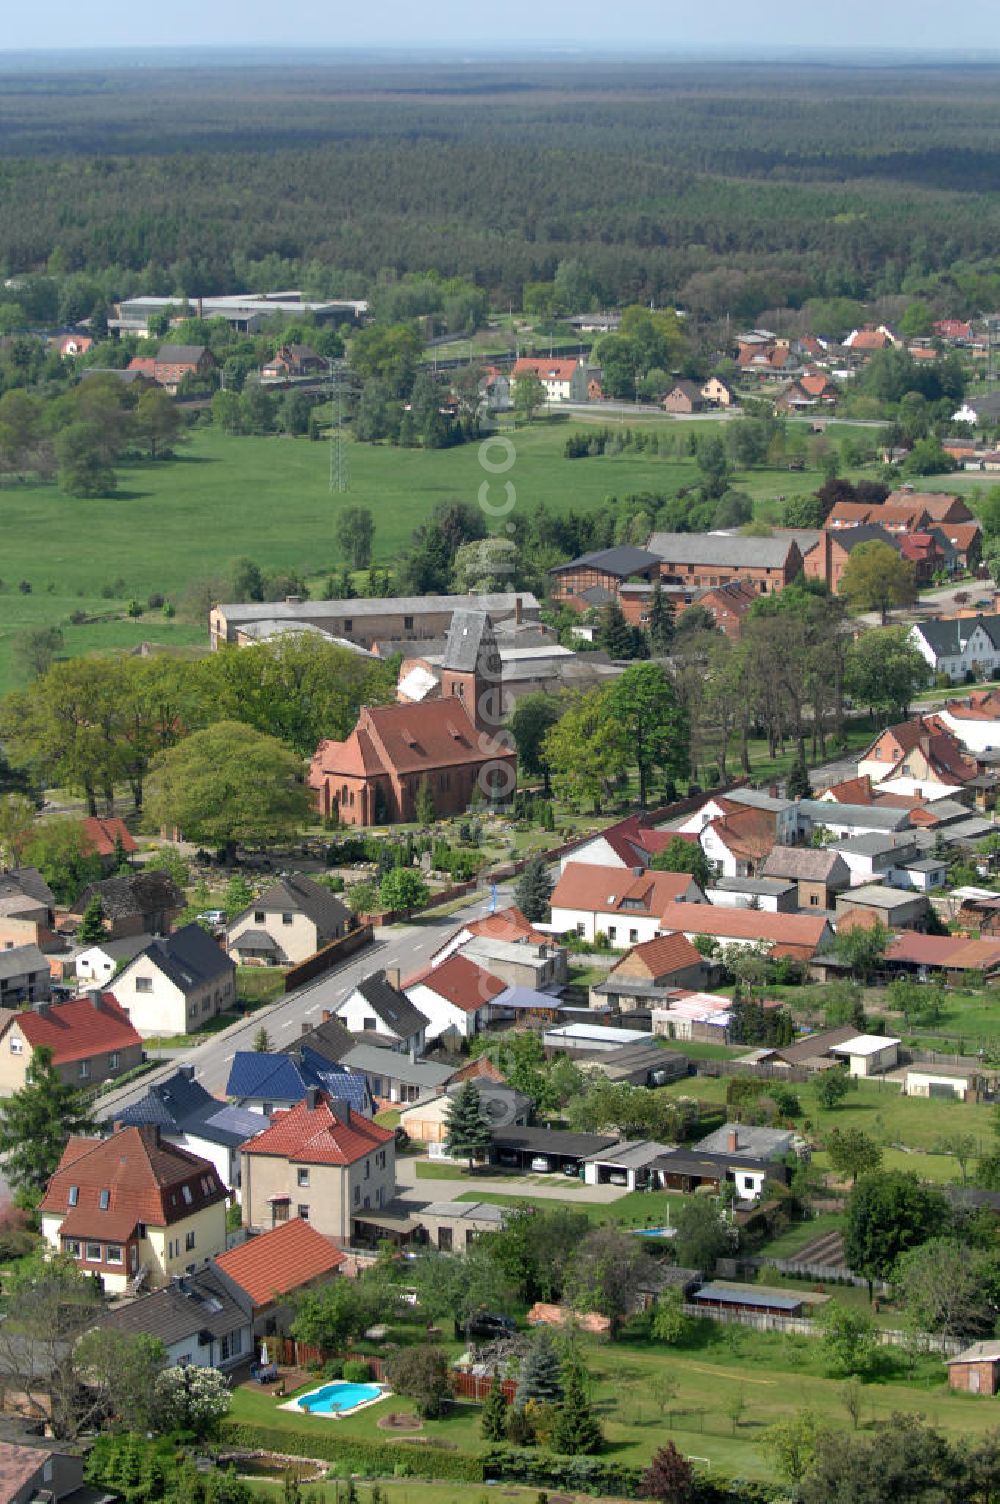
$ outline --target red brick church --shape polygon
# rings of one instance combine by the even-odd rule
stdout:
[[[440,670],[440,697],[417,703],[362,708],[355,729],[345,741],[323,740],[310,764],[309,784],[315,791],[320,812],[325,818],[336,812],[342,825],[362,825],[414,821],[418,791],[426,783],[439,818],[467,811],[477,785],[484,799],[507,800],[516,786],[516,754],[509,734],[500,729],[503,671],[490,617],[481,611],[461,609],[454,613]]]

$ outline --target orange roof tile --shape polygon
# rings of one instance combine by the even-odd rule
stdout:
[[[20,1032],[33,1050],[43,1046],[51,1049],[55,1065],[86,1059],[98,1053],[130,1048],[141,1044],[141,1037],[131,1024],[128,1015],[109,992],[96,999],[84,998],[48,1005],[42,1010],[28,1010],[9,1015],[11,1022],[16,1019]]]
[[[346,1260],[344,1254],[301,1218],[295,1218],[255,1237],[216,1257],[215,1264],[249,1295],[255,1306],[262,1307],[326,1274],[331,1274]]]
[[[695,881],[689,874],[649,871],[637,875],[630,870],[570,862],[563,871],[552,894],[551,902],[554,907],[606,913],[619,912],[659,914],[664,905],[685,898]]]
[[[464,1012],[473,1013],[485,1006],[507,989],[507,983],[496,977],[461,953],[456,952],[438,965],[427,968],[404,983],[404,989],[423,985]]]
[[[698,965],[703,961],[700,952],[682,933],[671,933],[653,938],[633,947],[612,970],[611,974],[618,970],[625,960],[640,960],[652,977],[662,976]]]
[[[711,905],[675,904],[667,905],[661,917],[661,926],[664,930],[713,935],[723,940],[729,938],[805,947],[815,951],[828,925],[825,917],[806,914],[773,913],[764,911],[725,909]]]
[[[123,852],[127,855],[136,852],[138,847],[127,827],[120,818],[102,818],[94,816],[86,818],[83,822],[83,837],[86,847],[100,857],[115,855],[117,839]]]
[[[348,1165],[356,1162],[393,1139],[393,1132],[351,1111],[344,1120],[335,1114],[326,1095],[320,1093],[314,1105],[308,1097],[291,1109],[274,1115],[270,1126],[242,1145],[242,1153],[272,1155],[305,1163]]]
[[[836,803],[853,804],[871,804],[873,800],[873,793],[870,775],[864,775],[859,777],[846,780],[830,786],[823,790],[823,794],[832,794]]]
[[[514,365],[513,374],[515,378],[525,374],[534,374],[543,380],[569,381],[579,366],[575,359],[520,358]]]

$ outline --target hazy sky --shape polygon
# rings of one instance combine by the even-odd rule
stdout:
[[[367,4],[294,0],[175,0],[161,7],[130,0],[43,0],[33,5],[8,0],[0,30],[0,52],[26,48],[92,48],[204,45],[299,47],[428,45],[459,49],[498,44],[508,53],[519,44],[559,44],[570,48],[650,51],[663,48],[775,51],[793,48],[852,50],[866,48],[988,53],[1000,48],[1000,9],[995,0],[968,0],[955,11],[935,0],[842,0],[830,6],[752,6],[745,0],[718,0],[704,7],[668,0],[514,0],[491,6],[471,6],[467,0],[437,0],[431,5],[416,5],[410,0],[377,0]]]

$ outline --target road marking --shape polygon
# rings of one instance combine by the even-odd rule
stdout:
[[[280,1026],[283,1030],[291,1028],[295,1026],[296,1020],[293,1018],[284,1023]]]

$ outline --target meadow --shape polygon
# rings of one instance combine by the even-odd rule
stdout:
[[[11,641],[22,629],[60,625],[67,654],[134,648],[146,640],[178,649],[206,643],[207,627],[200,621],[165,618],[157,608],[133,620],[126,614],[130,600],[144,605],[155,591],[177,605],[195,580],[223,579],[235,558],[248,555],[268,570],[302,570],[318,588],[325,575],[341,563],[334,530],[338,513],[347,506],[367,506],[375,517],[375,557],[387,564],[404,554],[414,530],[441,501],[475,502],[484,478],[477,445],[426,451],[349,443],[350,491],[330,493],[328,445],[286,438],[235,437],[200,428],[174,461],[133,463],[119,469],[119,492],[111,498],[80,500],[66,496],[54,486],[21,484],[0,489],[3,542],[0,591],[0,693],[17,683]],[[668,494],[697,478],[693,461],[629,453],[568,461],[561,452],[572,423],[562,418],[512,432],[517,460],[504,479],[514,483],[518,506],[587,511],[607,506],[609,498],[648,490]],[[818,472],[761,471],[736,477],[733,483],[753,494],[763,514],[771,513],[776,496],[809,493],[820,483]],[[87,622],[71,624],[72,613],[84,613]],[[681,435],[694,425],[676,424]]]

